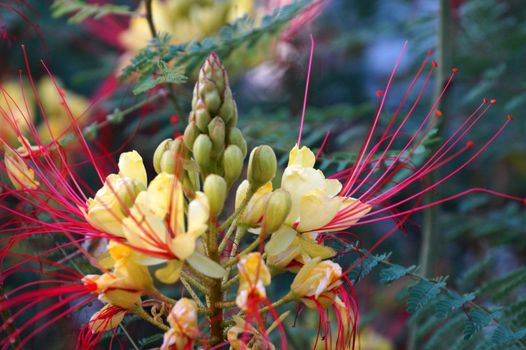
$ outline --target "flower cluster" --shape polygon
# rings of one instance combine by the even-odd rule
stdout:
[[[11,214],[10,227],[26,224],[1,241],[10,243],[2,251],[2,261],[19,259],[1,274],[3,280],[29,264],[39,261],[48,268],[49,279],[29,283],[10,291],[0,303],[0,312],[17,309],[12,318],[16,323],[27,308],[22,305],[37,293],[42,293],[35,303],[62,296],[62,302],[39,313],[0,344],[6,346],[42,317],[47,317],[49,325],[96,298],[101,302],[100,309],[92,314],[86,328],[89,335],[78,338],[83,348],[93,348],[101,333],[115,329],[128,314],[134,314],[159,329],[165,335],[161,349],[189,349],[196,345],[204,348],[229,345],[234,349],[274,349],[272,331],[279,329],[282,348],[286,346],[282,321],[291,313],[284,307],[295,302],[317,311],[323,321],[332,309],[338,316],[336,346],[343,349],[353,345],[358,318],[352,283],[339,259],[342,251],[328,241],[340,237],[351,227],[380,220],[395,220],[397,229],[413,212],[448,199],[422,205],[418,199],[451,176],[394,201],[402,190],[411,189],[424,177],[471,148],[471,143],[459,152],[453,150],[473,124],[467,122],[426,161],[415,169],[410,157],[422,143],[436,104],[424,118],[418,130],[394,157],[389,151],[411,113],[406,115],[395,130],[396,112],[377,145],[370,144],[380,113],[376,117],[374,126],[352,167],[330,177],[316,167],[317,156],[307,147],[296,144],[289,153],[289,159],[280,179],[275,178],[279,168],[274,150],[268,145],[257,146],[250,152],[245,179],[241,180],[248,146],[237,124],[237,109],[224,67],[216,54],[212,53],[201,68],[194,93],[188,125],[182,137],[161,141],[153,156],[154,177],[148,174],[140,154],[135,151],[121,153],[116,173],[103,175],[95,156],[81,134],[77,135],[101,182],[97,191],[88,192],[80,175],[68,164],[57,139],[45,144],[36,132],[25,134],[13,121],[13,115],[3,110],[3,116],[10,120],[22,146],[4,143],[4,168],[15,189],[3,185],[2,198],[13,197],[27,206],[38,207],[47,215],[41,217],[25,207],[15,211],[2,203],[0,207]],[[33,235],[64,235],[67,242],[33,257],[18,256],[13,248]],[[46,258],[50,253],[72,247],[83,254],[91,264],[89,272],[73,272],[67,265]],[[485,102],[468,120],[477,122],[491,105]],[[275,277],[281,274],[288,277],[289,283],[276,288]],[[17,344],[19,349],[42,328],[37,328]],[[93,255],[85,246],[95,242],[99,249]],[[494,138],[479,149],[459,170],[492,142]],[[275,292],[284,289],[285,295],[275,299]],[[84,301],[71,305],[76,298],[87,297]],[[51,316],[59,307],[65,309],[57,316]],[[79,123],[73,115],[70,123]]]

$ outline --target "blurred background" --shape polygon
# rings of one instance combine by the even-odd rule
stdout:
[[[384,123],[395,109],[429,50],[444,74],[449,75],[454,66],[459,69],[440,106],[442,116],[435,138],[447,138],[485,98],[498,100],[469,136],[476,143],[489,139],[511,114],[514,119],[500,137],[463,171],[435,192],[438,199],[472,187],[483,187],[521,197],[526,196],[526,120],[522,112],[526,106],[526,7],[523,0],[340,0],[291,3],[287,1],[227,0],[221,1],[153,0],[153,16],[159,32],[171,34],[149,44],[151,36],[140,1],[63,1],[17,0],[0,2],[0,84],[14,98],[24,101],[20,93],[19,70],[27,70],[21,45],[25,47],[32,76],[53,131],[42,128],[41,135],[67,136],[67,122],[48,71],[53,75],[91,142],[103,153],[137,148],[147,161],[160,141],[184,132],[197,68],[210,51],[215,49],[225,62],[239,110],[239,123],[251,147],[266,142],[277,150],[281,166],[287,162],[289,151],[297,139],[310,50],[310,33],[315,43],[303,142],[316,150],[331,131],[319,165],[329,175],[350,166],[372,122],[378,99],[377,92],[384,88],[406,41],[407,45],[386,104]],[[383,264],[372,260],[354,278],[361,319],[361,349],[428,349],[523,348],[518,339],[524,338],[526,323],[525,213],[521,204],[484,194],[474,194],[446,203],[430,216],[417,214],[373,252],[377,255],[392,253],[388,260],[401,268],[418,265],[422,279],[401,276],[390,284],[381,283]],[[290,349],[312,348],[316,336],[317,314],[304,313],[287,327]],[[71,349],[76,339],[74,329],[92,313],[84,309],[73,322],[42,334],[31,343],[34,349],[44,339],[52,349]],[[388,221],[373,226],[367,225],[353,230],[366,250],[393,225]],[[159,339],[148,339],[148,329],[138,330],[132,319],[126,325],[132,334],[141,333],[140,348],[159,346]],[[439,276],[449,276],[445,289],[422,291],[419,285]],[[415,115],[430,107],[440,82],[432,81]],[[456,299],[451,292],[470,300],[472,292],[477,306],[462,302],[454,307],[446,302]],[[27,99],[38,126],[42,121],[37,100]],[[151,78],[152,71],[160,71],[165,82],[175,83],[170,89]],[[407,302],[418,292],[423,305],[415,311]],[[432,225],[430,242],[421,239],[427,226]],[[162,55],[152,55],[153,50],[140,51],[148,46],[161,48]],[[435,314],[441,301],[447,305],[445,314]],[[341,257],[350,264],[356,256]],[[422,255],[423,245],[433,248]],[[24,90],[29,90],[24,72]],[[9,133],[1,124],[0,133]],[[437,177],[448,174],[443,168]]]

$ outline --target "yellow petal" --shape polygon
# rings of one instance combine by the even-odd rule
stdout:
[[[102,332],[116,328],[122,321],[125,315],[126,311],[119,308],[113,305],[109,304],[104,306],[101,310],[93,314],[88,323],[90,331],[93,333],[97,333]]]
[[[289,154],[289,159],[288,166],[294,165],[293,164],[308,168],[312,168],[315,163],[315,155],[308,147],[304,146],[300,149],[298,149],[298,145],[296,144]]]
[[[147,176],[145,168],[143,162],[142,158],[137,151],[132,151],[120,154],[118,165],[119,169],[119,173],[124,176],[132,178],[144,184],[147,184]]]
[[[342,204],[340,198],[330,198],[326,196],[326,194],[319,190],[315,190],[302,197],[300,204],[300,213],[299,224],[297,228],[298,232],[307,232],[318,229],[329,223],[334,217],[340,209]]]
[[[204,193],[200,192],[196,192],[196,198],[189,203],[188,212],[188,230],[189,232],[202,230],[203,224],[205,227],[209,217],[209,204],[208,199]]]
[[[176,236],[170,243],[170,249],[179,259],[184,260],[186,259],[194,253],[196,246],[196,238],[192,235],[185,233],[181,233]]]
[[[155,271],[155,275],[157,279],[163,283],[168,284],[172,284],[176,282],[179,278],[183,267],[183,262],[179,260],[174,259],[167,262],[166,266]]]

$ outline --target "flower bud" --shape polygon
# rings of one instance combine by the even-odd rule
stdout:
[[[153,163],[156,173],[165,172],[171,174],[175,174],[177,167],[178,159],[181,155],[181,151],[182,141],[180,138],[174,139],[176,140],[168,139],[164,140],[157,148],[154,154],[153,159]]]
[[[208,124],[208,133],[212,141],[213,147],[214,152],[219,153],[223,151],[225,146],[225,124],[221,117],[217,116]]]
[[[223,65],[220,59],[215,52],[212,52],[207,58],[200,71],[199,78],[201,80],[207,79],[213,81],[216,85],[220,93],[224,91],[226,86],[228,86],[228,79]]]
[[[153,165],[156,172],[159,173],[161,172],[160,164],[163,153],[168,150],[170,141],[174,141],[170,138],[168,138],[161,142],[156,149],[153,156]]]
[[[199,100],[196,107],[195,111],[193,111],[193,113],[197,127],[201,132],[206,133],[208,128],[208,124],[210,123],[211,119],[210,113],[207,110],[207,108],[201,100]]]
[[[271,147],[267,145],[263,145],[255,148],[251,152],[249,160],[247,177],[252,187],[257,188],[273,179],[276,173],[277,163],[276,157]]]
[[[193,146],[193,154],[196,161],[201,168],[207,168],[210,162],[210,155],[212,148],[212,142],[208,136],[204,134],[200,134],[196,139]]]
[[[268,193],[263,195],[258,198],[257,197],[250,200],[248,205],[243,216],[243,221],[250,227],[256,226],[263,216],[265,212],[266,207],[271,194]]]
[[[238,146],[234,145],[229,145],[224,152],[223,157],[223,166],[225,178],[229,187],[233,184],[241,174],[243,167],[243,161],[244,157],[242,151]]]
[[[340,279],[342,272],[341,266],[331,261],[320,261],[320,258],[316,258],[311,260],[302,267],[291,284],[291,289],[296,296],[300,298],[307,297],[314,297],[316,300],[322,293],[330,291],[341,284]]]
[[[232,128],[229,130],[228,139],[228,144],[230,145],[232,144],[238,146],[242,152],[243,156],[246,156],[247,152],[247,145],[245,140],[240,129],[236,128]]]
[[[220,213],[223,208],[226,199],[227,193],[227,183],[220,175],[211,174],[206,177],[203,188],[206,195],[209,201],[210,211],[210,216],[216,217]]]
[[[225,122],[226,124],[233,116],[233,115],[236,111],[235,101],[234,101],[231,90],[227,87],[224,94],[223,99],[223,104],[222,104],[218,114]]]
[[[193,145],[195,141],[195,140],[199,134],[199,131],[195,123],[190,122],[186,128],[184,132],[183,141],[187,148],[191,150],[193,149]]]
[[[269,234],[275,231],[283,224],[289,213],[291,208],[292,203],[290,194],[286,190],[278,189],[272,193],[268,201],[265,212],[264,216],[264,220],[263,229],[267,234]]]

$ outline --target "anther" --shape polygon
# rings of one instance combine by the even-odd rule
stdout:
[[[474,146],[474,142],[471,140],[470,140],[466,142],[466,147],[469,148],[473,147]]]
[[[453,73],[457,73],[458,72],[458,68],[453,68],[452,71]]]
[[[507,117],[508,120],[511,121],[513,120],[513,118],[511,114],[508,114]]]
[[[488,99],[487,98],[483,98],[483,103],[488,103]]]
[[[434,68],[438,67],[438,65],[436,61],[434,60],[432,60],[432,65]]]
[[[490,102],[490,104],[494,104],[498,101],[495,99],[491,99]]]
[[[379,97],[383,96],[384,95],[384,91],[380,90],[376,91],[376,96]]]

